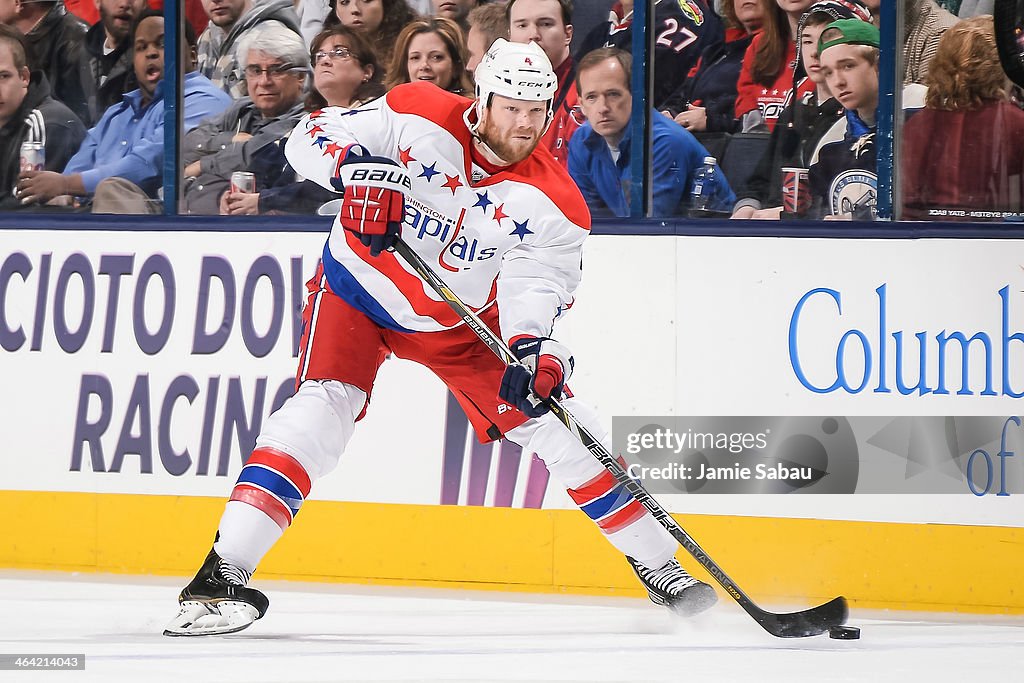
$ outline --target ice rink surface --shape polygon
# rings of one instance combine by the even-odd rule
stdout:
[[[776,681],[980,681],[1020,680],[1024,669],[1024,618],[852,611],[850,623],[862,627],[861,641],[839,641],[823,636],[797,640],[776,639],[761,630],[735,603],[725,598],[707,615],[682,623],[644,600],[421,589],[253,581],[272,599],[268,615],[243,632],[222,637],[170,638],[160,635],[164,625],[176,612],[176,596],[183,580],[0,571],[0,654],[86,654],[85,671],[0,672],[0,681],[174,681],[178,682],[423,681],[507,682],[518,681],[713,681],[717,682]]]

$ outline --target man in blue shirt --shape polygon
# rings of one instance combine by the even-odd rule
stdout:
[[[569,144],[568,170],[595,215],[608,214],[626,218],[629,214],[631,132],[629,124],[632,108],[629,80],[632,63],[631,54],[617,48],[600,48],[589,53],[578,63],[576,84],[579,95],[579,103],[588,120],[572,137]],[[688,206],[694,173],[701,168],[708,153],[692,134],[660,113],[654,112],[651,118],[653,203],[652,215],[660,217],[680,214]],[[724,176],[719,173],[720,181],[714,191],[710,208],[724,211],[730,208],[736,199]]]
[[[70,205],[73,197],[94,196],[93,211],[99,213],[159,213],[160,203],[152,199],[162,180],[164,111],[163,102],[164,21],[161,13],[147,9],[137,17],[132,29],[131,42],[134,48],[134,69],[139,88],[124,95],[123,100],[106,111],[62,172],[25,172],[19,178],[18,189],[24,203],[46,203]],[[194,69],[196,36],[187,22],[184,31],[189,50],[183,50],[183,66],[187,71],[184,81],[185,130],[193,129],[200,121],[223,111],[232,103],[231,98]]]

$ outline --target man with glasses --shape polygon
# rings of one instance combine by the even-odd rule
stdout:
[[[255,28],[266,24],[291,31],[301,40],[300,21],[293,7],[293,0],[201,0],[211,22],[199,37],[198,52],[198,70],[235,99],[246,96],[247,80],[242,73],[241,55],[246,51],[242,47],[242,42],[246,35]]]
[[[302,98],[309,68],[309,56],[300,36],[280,24],[267,22],[250,31],[239,46],[240,66],[248,85],[249,96],[239,99],[221,116],[207,121],[185,136],[183,146],[184,174],[186,178],[185,203],[187,213],[208,215],[221,213],[232,173],[236,171],[250,171],[252,157],[269,145],[277,145],[294,127],[303,113]],[[257,188],[266,182],[256,177]]]

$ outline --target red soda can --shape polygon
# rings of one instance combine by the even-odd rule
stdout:
[[[236,171],[231,174],[230,181],[230,193],[246,193],[251,194],[256,192],[256,181],[255,176],[252,172]]]
[[[782,175],[781,186],[784,212],[799,215],[805,215],[811,206],[811,197],[809,185],[809,170],[805,168],[785,167],[780,170]]]
[[[45,152],[44,143],[40,142],[25,142],[21,144],[19,166],[21,172],[34,171],[43,171],[45,167]]]

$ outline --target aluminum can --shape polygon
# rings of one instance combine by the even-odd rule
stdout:
[[[231,174],[230,181],[230,192],[235,193],[247,193],[251,194],[256,192],[256,181],[255,176],[252,172],[236,171]]]
[[[783,201],[783,212],[799,215],[805,215],[811,206],[811,197],[809,183],[809,170],[805,168],[785,167],[781,169],[781,189]]]
[[[21,144],[19,166],[21,172],[32,171],[43,171],[45,167],[45,152],[44,143],[40,142],[25,142]]]

